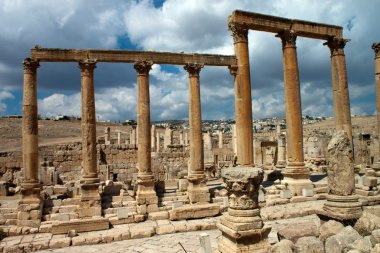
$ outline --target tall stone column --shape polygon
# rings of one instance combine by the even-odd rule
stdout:
[[[210,194],[206,183],[204,167],[202,128],[201,110],[200,89],[199,74],[203,65],[197,64],[187,64],[184,68],[189,74],[189,114],[190,136],[190,165],[187,179],[189,180],[188,192],[190,203],[210,202]]]
[[[151,150],[152,152],[156,152],[157,148],[156,150],[156,127],[157,126],[153,125],[151,127]]]
[[[371,46],[374,51],[375,55],[375,71],[376,91],[376,101],[377,121],[377,132],[379,137],[380,135],[380,43],[375,43]],[[376,176],[380,176],[380,146],[379,144],[378,157],[378,161],[371,166],[376,170],[378,175]]]
[[[154,186],[154,177],[151,170],[151,135],[150,112],[149,78],[149,72],[151,69],[153,62],[142,61],[134,64],[134,67],[137,73],[138,96],[137,107],[137,123],[138,145],[138,170],[137,181],[138,187],[136,195],[136,199],[139,213],[143,214],[158,210],[157,203],[158,205],[158,200]]]
[[[223,253],[254,252],[268,252],[270,248],[267,238],[271,228],[267,226],[265,226],[260,216],[260,212],[258,202],[259,189],[263,179],[263,170],[256,168],[239,166],[235,168],[222,169],[222,176],[225,183],[229,198],[229,205],[228,212],[224,213],[217,226],[222,233],[218,241],[218,250]]]
[[[23,114],[22,129],[23,141],[22,139],[24,178],[21,187],[21,193],[22,197],[19,203],[17,217],[18,221],[18,225],[23,226],[38,227],[41,221],[42,209],[42,200],[40,196],[41,186],[38,177],[39,160],[38,151],[38,118],[37,95],[37,69],[39,66],[39,62],[30,58],[26,58],[23,62],[24,70],[23,97]]]
[[[81,193],[81,198],[82,206],[80,214],[81,217],[90,217],[98,215],[99,217],[101,215],[100,200],[100,196],[98,191],[99,183],[97,164],[96,133],[96,120],[95,105],[94,82],[94,70],[96,67],[96,61],[92,60],[84,60],[78,63],[81,71],[82,107],[81,129],[82,133],[82,166]]]
[[[237,59],[238,71],[235,78],[235,107],[237,135],[238,150],[237,155],[237,165],[248,166],[253,165],[252,118],[252,104],[251,93],[250,70],[249,62],[248,39],[248,30],[230,22],[229,25],[229,29],[232,33],[234,41],[234,46],[235,54]]]
[[[285,168],[286,166],[286,140],[284,135],[280,134],[277,138],[277,143],[278,141],[277,148],[277,159],[276,168],[281,169]]]
[[[301,103],[300,86],[296,47],[296,39],[297,35],[291,30],[285,30],[277,35],[282,40],[284,75],[284,89],[286,109],[286,117],[287,157],[287,164],[285,170],[283,171],[284,177],[283,184],[287,183],[294,196],[302,195],[302,188],[314,188],[309,178],[309,172],[304,163],[303,142],[302,112]]]
[[[344,51],[345,44],[350,40],[333,37],[334,38],[329,39],[327,43],[324,44],[330,48],[331,54],[332,76],[333,95],[334,101],[334,115],[336,127],[336,130],[344,130],[347,134],[350,140],[352,146],[352,132],[351,119],[350,104],[349,91],[348,87],[346,65]]]
[[[218,146],[221,150],[223,147],[223,133],[222,129],[219,129],[218,136]]]

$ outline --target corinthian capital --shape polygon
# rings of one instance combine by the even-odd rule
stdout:
[[[189,63],[185,65],[184,68],[189,74],[189,78],[191,76],[198,76],[199,78],[199,74],[202,67],[203,69],[204,65],[202,64],[197,64]]]
[[[94,70],[96,67],[96,62],[98,62],[94,59],[87,59],[79,61],[79,67],[81,71],[82,76],[88,75],[92,74]]]
[[[248,30],[233,22],[230,22],[228,23],[229,31],[233,32],[232,33],[233,39],[234,39],[234,43],[243,42],[248,42]]]
[[[376,42],[378,43],[373,43],[372,46],[373,51],[374,49],[375,54],[375,58],[379,58],[380,56],[380,42]]]
[[[134,64],[134,67],[138,75],[148,75],[150,70],[151,70],[153,63],[154,62],[148,61],[139,61]]]
[[[275,36],[280,38],[282,42],[282,46],[283,48],[290,47],[296,47],[296,42],[297,34],[292,30],[285,30],[279,33]]]
[[[330,48],[331,56],[338,55],[343,55],[344,53],[344,48],[347,42],[351,41],[348,39],[339,38],[335,37],[331,37],[324,45],[326,45]]]
[[[40,66],[39,61],[34,59],[29,58],[25,58],[23,62],[22,61],[24,69],[24,73],[29,73],[31,74],[36,73],[37,68]]]

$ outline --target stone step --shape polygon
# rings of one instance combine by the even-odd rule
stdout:
[[[78,233],[81,232],[85,232],[109,229],[110,225],[109,220],[108,218],[94,218],[90,219],[74,220],[69,221],[55,222],[52,225],[51,232],[53,235],[60,234],[67,234],[69,230],[74,230]]]

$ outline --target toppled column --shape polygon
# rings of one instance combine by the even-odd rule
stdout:
[[[105,127],[104,132],[105,145],[109,145],[111,144],[110,141],[110,127]]]
[[[17,217],[17,224],[20,226],[37,227],[40,225],[42,213],[42,200],[40,196],[41,186],[38,177],[39,172],[38,137],[38,118],[37,95],[37,69],[39,66],[39,61],[28,58],[23,61],[24,71],[23,96],[23,104],[22,139],[24,178],[21,187],[21,195],[22,197],[19,203]]]
[[[157,144],[156,139],[156,127],[157,126],[153,125],[151,127],[151,150],[152,152],[156,152],[157,148],[156,147]]]
[[[222,217],[217,225],[222,234],[218,241],[218,250],[222,253],[253,252],[268,252],[270,245],[267,241],[267,237],[271,229],[270,227],[264,225],[260,215],[260,211],[258,203],[258,198],[260,185],[263,179],[263,172],[260,168],[244,167],[236,167],[222,170],[222,176],[225,183],[229,198],[229,206],[228,211]]]
[[[96,61],[87,59],[79,62],[79,67],[81,71],[82,97],[82,116],[81,120],[82,130],[82,168],[81,191],[81,200],[80,217],[88,217],[99,216],[101,215],[100,196],[98,191],[99,183],[97,164],[96,135],[96,121],[95,106],[94,83],[94,70],[96,67]]]
[[[165,150],[169,146],[173,144],[173,133],[172,129],[171,129],[169,124],[167,124],[165,129],[164,138],[164,146]]]
[[[355,183],[354,164],[352,156],[352,148],[350,140],[344,130],[341,130],[334,134],[328,145],[328,154],[329,158],[328,173],[328,181],[329,193],[321,214],[325,216],[340,220],[347,220],[356,219],[361,216],[361,204],[355,194]]]
[[[371,46],[374,51],[375,55],[375,71],[376,91],[376,100],[377,120],[377,133],[379,137],[380,135],[380,43],[375,43]],[[372,168],[376,171],[376,175],[380,177],[380,145],[377,146],[379,147],[377,157],[378,155],[378,160],[373,164]]]
[[[187,64],[184,68],[189,74],[189,114],[190,136],[190,158],[189,169],[187,178],[189,182],[188,188],[188,192],[190,203],[202,203],[210,201],[210,194],[206,182],[204,167],[203,147],[202,132],[201,110],[200,91],[199,73],[203,65],[195,64]]]
[[[299,76],[297,59],[296,42],[297,34],[291,30],[284,30],[276,36],[280,37],[282,42],[283,56],[285,100],[286,108],[286,123],[287,153],[287,163],[283,172],[284,178],[281,182],[288,185],[288,187],[292,192],[293,196],[298,196],[302,195],[302,190],[314,188],[309,177],[309,172],[304,163],[303,142],[303,135],[301,101]]]
[[[134,63],[134,67],[137,73],[138,97],[137,109],[138,145],[138,151],[137,155],[138,161],[137,187],[136,198],[137,206],[139,214],[143,214],[158,210],[157,203],[158,205],[158,199],[155,191],[154,182],[154,177],[151,168],[151,135],[150,112],[149,82],[149,72],[153,63],[144,61]]]

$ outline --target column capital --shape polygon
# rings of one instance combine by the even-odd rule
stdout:
[[[29,58],[25,58],[22,63],[24,67],[24,73],[28,73],[33,74],[31,73],[36,73],[37,68],[40,66],[39,61],[34,59]]]
[[[152,61],[139,61],[134,64],[134,67],[138,75],[148,75],[150,70],[151,70],[153,63]]]
[[[203,64],[189,63],[185,65],[184,68],[189,74],[189,77],[194,76],[200,77],[199,76],[199,75],[201,68],[205,67],[204,66]]]
[[[348,39],[339,38],[335,37],[331,37],[329,40],[322,45],[326,45],[330,48],[331,56],[340,55],[344,55],[344,50],[343,50],[347,42],[351,41]]]
[[[85,59],[78,62],[79,66],[79,67],[81,71],[82,76],[87,76],[93,73],[93,72],[96,67],[97,60],[93,59]]]
[[[228,30],[232,32],[233,40],[234,38],[234,43],[245,42],[247,43],[248,41],[248,29],[244,28],[240,25],[237,24],[233,22],[229,22],[228,25]]]
[[[238,66],[236,65],[232,65],[228,66],[228,67],[230,71],[230,74],[235,77],[237,76],[238,72]]]
[[[373,51],[374,49],[375,54],[375,58],[379,58],[380,56],[380,42],[376,42],[378,43],[373,43],[372,46]]]
[[[296,41],[297,35],[295,31],[291,30],[284,30],[280,32],[275,36],[280,38],[282,42],[282,47],[285,48],[292,47],[296,47]]]

